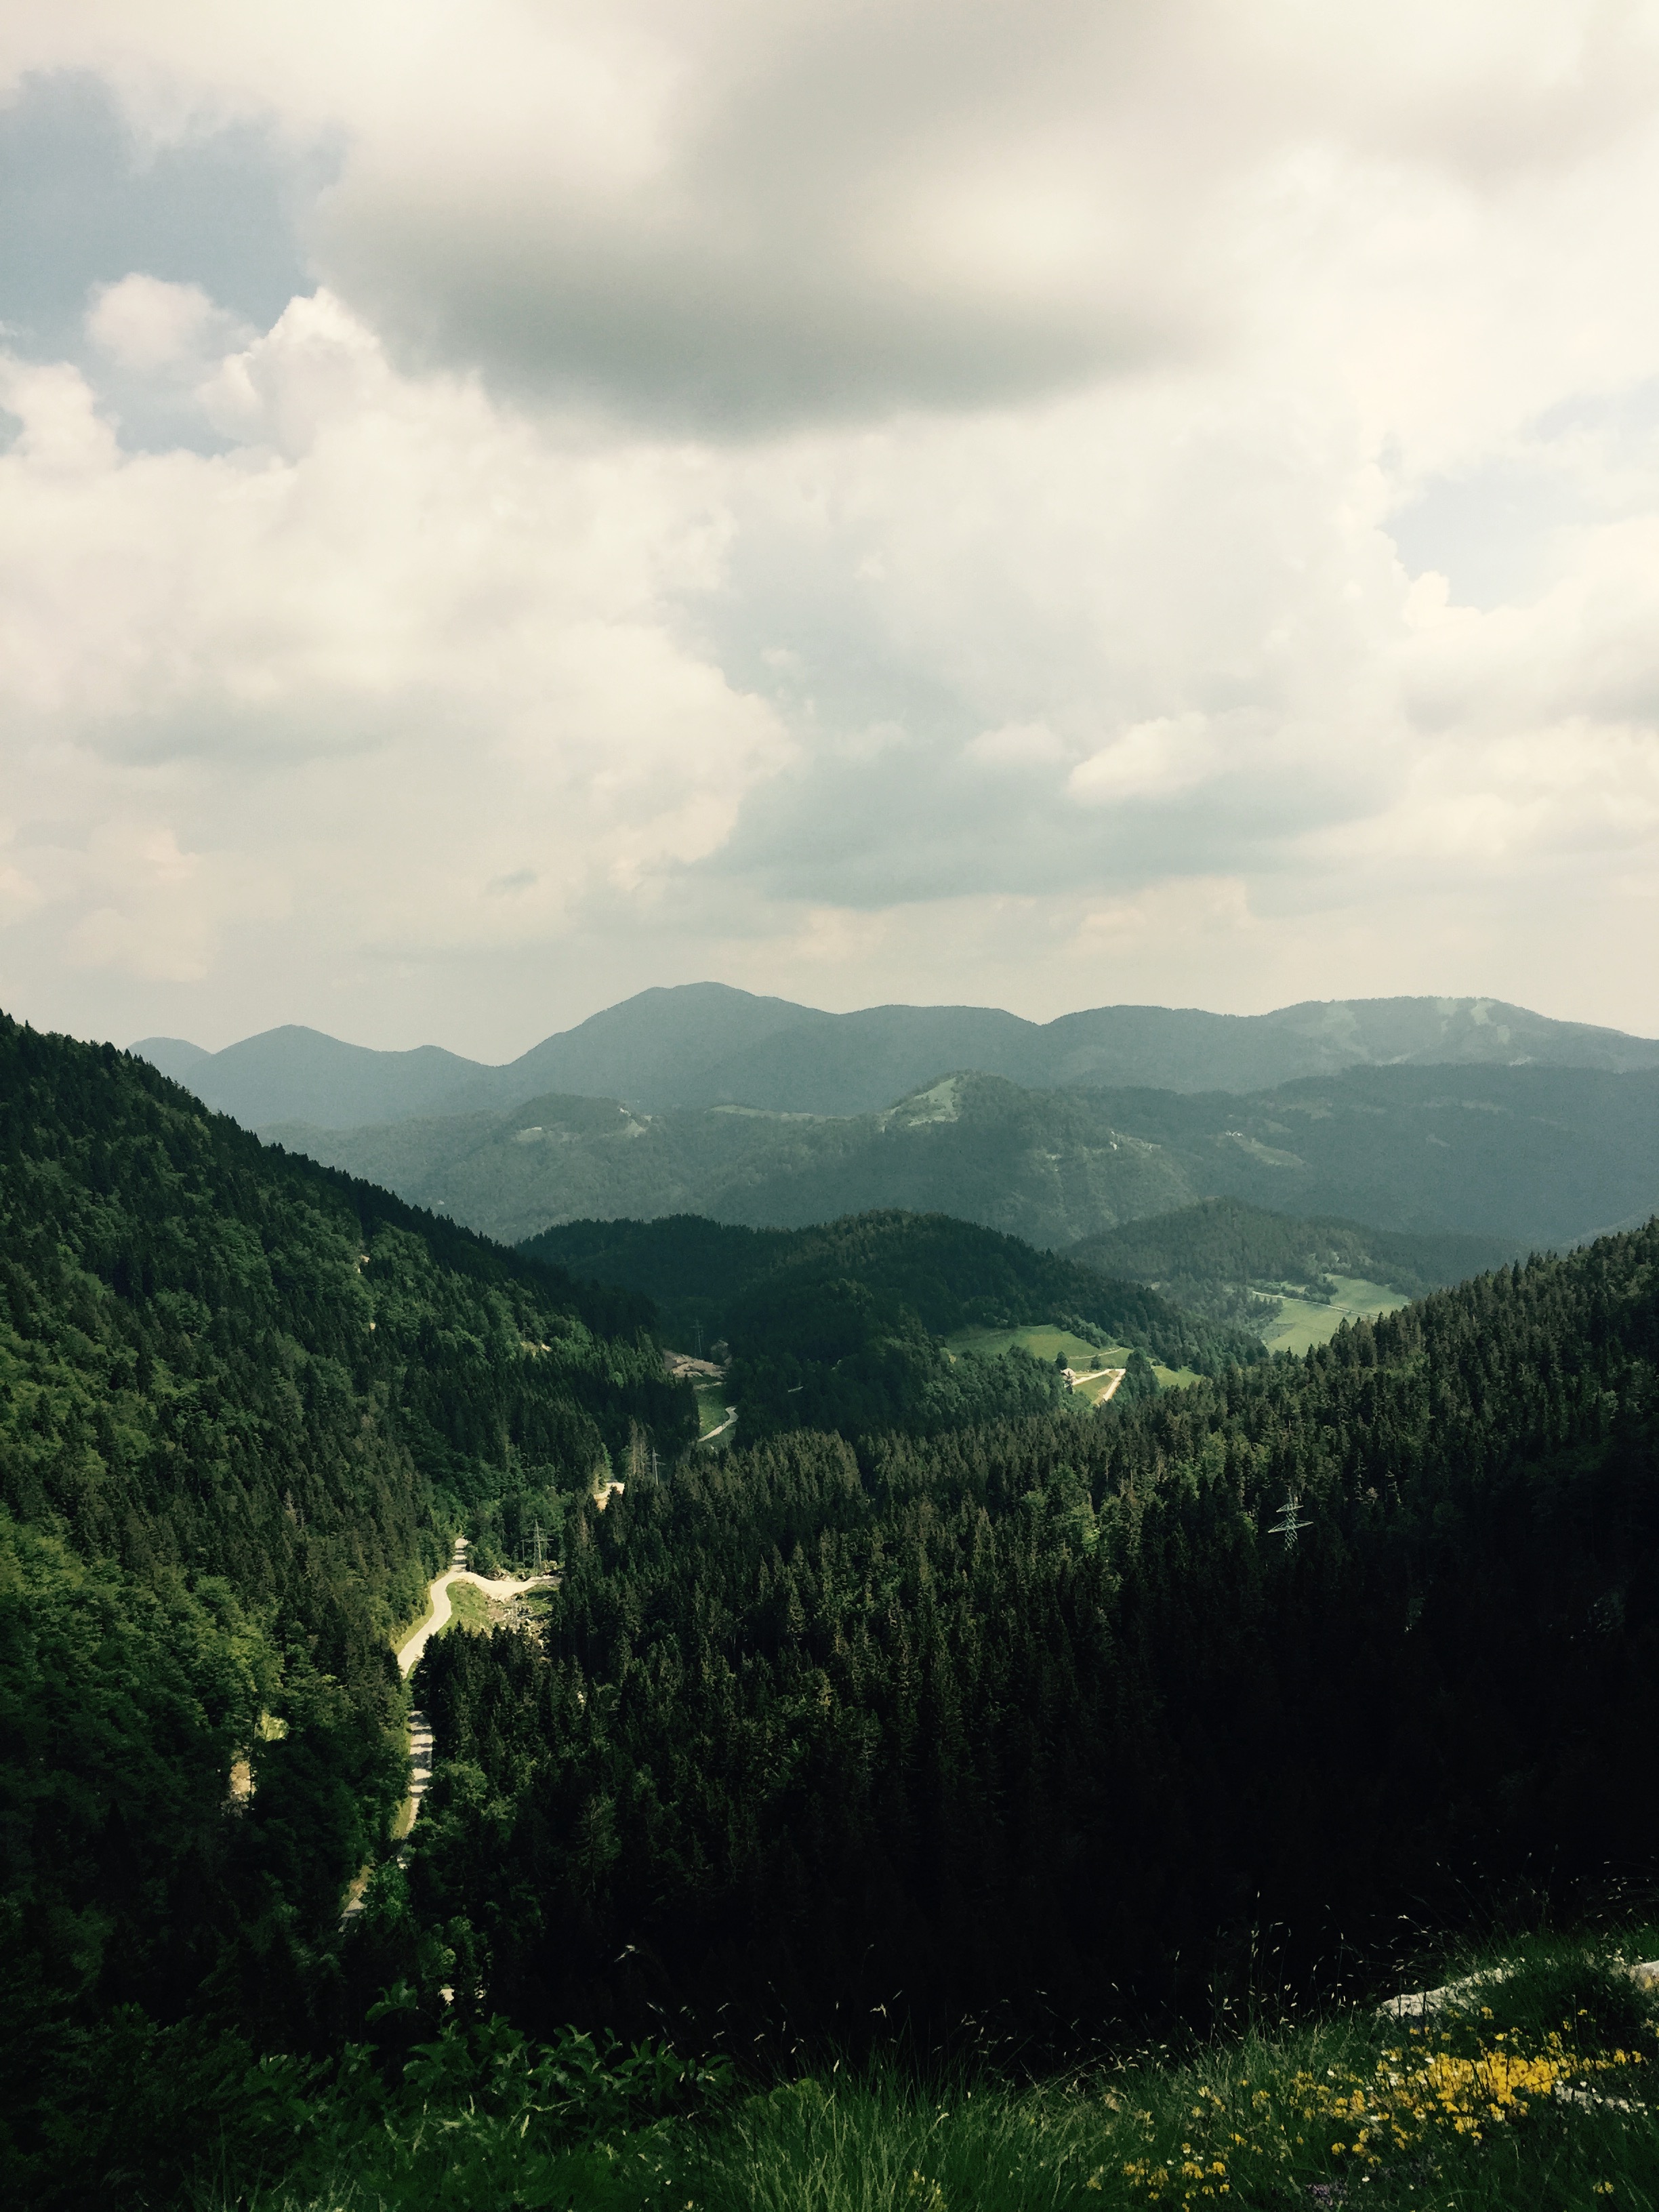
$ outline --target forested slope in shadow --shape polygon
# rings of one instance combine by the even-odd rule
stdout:
[[[1133,1280],[1107,1279],[1099,1270],[1028,1245],[1019,1239],[942,1214],[917,1215],[894,1210],[862,1213],[802,1231],[753,1230],[687,1215],[648,1221],[580,1222],[549,1229],[520,1249],[575,1273],[651,1297],[674,1344],[686,1346],[699,1328],[706,1343],[726,1337],[740,1357],[765,1340],[783,1342],[791,1332],[783,1309],[799,1308],[845,1281],[911,1314],[924,1329],[940,1338],[972,1328],[1000,1328],[1029,1323],[1079,1324],[1103,1343],[1139,1348],[1171,1368],[1214,1373],[1231,1362],[1249,1363],[1262,1357],[1260,1343],[1245,1331],[1200,1319]]]
[[[646,1480],[574,1528],[546,1648],[510,1636],[434,1651],[422,1687],[447,1752],[404,1894],[381,1898],[371,1933],[389,1965],[428,1927],[459,1928],[479,1988],[531,2027],[575,2017],[632,2030],[668,2017],[702,2034],[862,2037],[906,2015],[925,2037],[971,2017],[1066,2042],[1171,2004],[1204,2011],[1212,1976],[1245,1978],[1255,1931],[1273,1927],[1288,1974],[1318,1978],[1385,1954],[1399,1921],[1448,1925],[1522,1881],[1563,1900],[1610,1878],[1650,1873],[1659,1786],[1644,1752],[1659,1720],[1659,1488],[1656,1488],[1659,1230],[1486,1277],[1339,1335],[1317,1352],[1164,1395],[1152,1406],[915,1439],[798,1437]]]
[[[77,2051],[94,2070],[114,2007],[136,2005],[116,2043],[131,2051],[154,2025],[185,2018],[301,2044],[338,2032],[343,1992],[331,1954],[343,1881],[380,1838],[404,1786],[404,1700],[387,1637],[414,1612],[462,1521],[491,1543],[530,1510],[551,1515],[638,1432],[671,1449],[691,1431],[690,1394],[665,1382],[645,1301],[571,1280],[343,1176],[269,1149],[137,1060],[0,1019],[0,1883],[3,2118],[17,2127]]]

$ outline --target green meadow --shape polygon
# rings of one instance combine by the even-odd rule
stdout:
[[[1263,1338],[1270,1351],[1300,1354],[1330,1340],[1344,1321],[1386,1315],[1409,1302],[1389,1285],[1355,1277],[1332,1276],[1335,1294],[1328,1304],[1310,1300],[1259,1284],[1251,1287],[1280,1297],[1280,1317]],[[945,1340],[954,1357],[967,1352],[993,1357],[1018,1344],[1048,1364],[1061,1353],[1076,1373],[1088,1376],[1091,1361],[1098,1357],[1103,1368],[1123,1368],[1129,1356],[1127,1346],[1096,1347],[1075,1334],[1049,1324],[1008,1328],[967,1328],[952,1334]],[[1159,1382],[1167,1388],[1198,1380],[1194,1370],[1172,1368],[1153,1362]],[[1082,1389],[1092,1399],[1102,1387],[1085,1382]]]
[[[726,1423],[728,1399],[726,1387],[723,1382],[700,1382],[694,1385],[699,1418],[699,1435],[704,1437]]]
[[[1091,1361],[1099,1359],[1103,1370],[1125,1367],[1130,1356],[1128,1348],[1119,1346],[1097,1347],[1077,1334],[1053,1325],[1045,1324],[1007,1328],[970,1328],[952,1334],[944,1340],[954,1358],[968,1352],[984,1357],[998,1356],[1018,1344],[1046,1364],[1052,1364],[1062,1352],[1075,1373],[1089,1378]],[[1154,1370],[1161,1384],[1168,1387],[1198,1380],[1195,1370],[1172,1369],[1153,1361]],[[1105,1388],[1103,1376],[1098,1384],[1085,1380],[1084,1391],[1092,1398]]]
[[[440,1633],[447,1633],[452,1627],[472,1633],[488,1633],[505,1616],[502,1610],[474,1585],[463,1582],[457,1582],[450,1586],[449,1595],[453,1617]]]
[[[1335,1293],[1329,1304],[1308,1300],[1287,1292],[1281,1295],[1279,1320],[1263,1337],[1271,1351],[1300,1353],[1331,1340],[1344,1320],[1376,1316],[1394,1311],[1409,1302],[1402,1294],[1387,1285],[1359,1278],[1332,1275]],[[1253,1284],[1252,1288],[1266,1291],[1269,1286]]]

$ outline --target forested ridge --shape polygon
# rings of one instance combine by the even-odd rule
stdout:
[[[1106,1279],[1109,1270],[1035,1249],[1019,1238],[948,1215],[889,1209],[850,1215],[809,1230],[752,1229],[684,1214],[647,1220],[580,1221],[549,1228],[519,1248],[571,1272],[650,1297],[675,1341],[684,1341],[695,1322],[712,1339],[753,1321],[775,1297],[804,1285],[854,1279],[875,1292],[892,1292],[931,1333],[945,1336],[974,1324],[993,1328],[1076,1316],[1121,1345],[1139,1346],[1171,1366],[1217,1371],[1230,1361],[1261,1356],[1245,1333],[1200,1322],[1133,1279]]]
[[[716,1464],[686,1462],[577,1525],[547,1639],[445,1644],[425,1660],[422,1693],[448,1751],[404,1893],[382,1899],[378,1940],[395,1948],[397,1924],[447,1926],[481,1990],[527,2023],[689,2018],[703,2033],[862,2034],[906,2014],[932,2033],[972,2014],[1064,2038],[1170,2002],[1200,2006],[1211,1973],[1243,1972],[1253,1929],[1276,1929],[1290,1971],[1364,1959],[1401,1914],[1450,1921],[1521,1876],[1557,1893],[1649,1865],[1658,1790],[1647,1752],[1659,1714],[1659,1498],[1655,1487],[1659,1231],[1652,1227],[1448,1290],[1315,1351],[1082,1422],[1052,1418],[925,1439],[791,1437]],[[1306,1526],[1293,1543],[1276,1531],[1291,1499]]]
[[[508,1241],[534,1235],[550,1223],[694,1213],[754,1226],[807,1227],[876,1207],[949,1213],[1052,1249],[1222,1193],[1298,1218],[1334,1217],[1405,1232],[1496,1237],[1521,1250],[1562,1244],[1646,1218],[1659,1192],[1659,1073],[1582,1066],[1376,1066],[1252,1092],[1074,1089],[1035,1091],[972,1069],[972,1062],[880,1111],[836,1118],[725,1107],[641,1114],[615,1099],[538,1095],[510,1111],[338,1131],[276,1127],[264,1133]]]
[[[137,1060],[0,1020],[0,1872],[7,2115],[15,2126],[40,2082],[125,2002],[157,2021],[193,2012],[257,2035],[311,2040],[338,2032],[340,1984],[327,1960],[344,1879],[374,1845],[405,1784],[402,1693],[387,1643],[393,1625],[415,1614],[458,1527],[505,1542],[530,1512],[550,1513],[641,1434],[670,1449],[695,1431],[690,1393],[665,1381],[645,1303],[501,1250],[337,1172],[273,1152]],[[230,1773],[240,1760],[246,1775],[234,1810]]]
[[[1063,1256],[1107,1276],[1153,1284],[1177,1304],[1214,1316],[1248,1319],[1261,1303],[1258,1293],[1290,1285],[1317,1297],[1324,1278],[1333,1273],[1382,1283],[1411,1297],[1490,1270],[1522,1255],[1511,1240],[1449,1231],[1434,1233],[1377,1230],[1338,1217],[1297,1218],[1230,1197],[1215,1197],[1163,1214],[1127,1223],[1079,1241]]]
[[[965,1330],[1055,1323],[1098,1346],[1137,1351],[1173,1368],[1213,1373],[1262,1358],[1261,1342],[1248,1331],[1185,1311],[1140,1283],[1118,1280],[994,1231],[945,1215],[883,1211],[852,1216],[808,1230],[752,1230],[695,1217],[561,1224],[520,1248],[575,1271],[648,1294],[678,1345],[730,1341],[727,1381],[745,1439],[801,1427],[856,1435],[894,1429],[924,1433],[1055,1408],[1065,1395],[1062,1382],[1018,1346],[995,1357],[969,1352],[953,1359],[937,1340]]]

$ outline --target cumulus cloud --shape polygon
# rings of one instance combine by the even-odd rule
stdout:
[[[203,9],[190,0],[94,0],[69,14],[25,6],[0,39],[0,65],[100,67],[118,85],[138,125],[161,140],[213,120],[273,117],[297,143],[337,132],[343,159],[309,231],[316,265],[334,288],[419,358],[487,367],[513,389],[594,398],[718,430],[921,405],[993,403],[1206,349],[1285,277],[1300,286],[1356,243],[1345,216],[1361,211],[1377,304],[1438,270],[1455,278],[1492,204],[1532,198],[1534,217],[1572,216],[1571,179],[1644,137],[1656,78],[1653,26],[1642,9],[1579,0],[1468,0],[1453,10],[1413,0],[1371,24],[1334,21],[1293,0],[1241,10],[1209,0],[1133,0],[1112,9],[1045,0],[1013,11],[926,0],[811,0],[783,12],[758,0],[635,0],[623,7],[501,0],[330,9],[307,0],[257,21]],[[1421,337],[1412,317],[1377,356],[1385,368]],[[1492,236],[1498,284],[1525,279]]]
[[[708,579],[719,542],[696,458],[654,452],[572,452],[497,411],[465,380],[400,380],[362,325],[325,295],[294,304],[268,336],[217,362],[199,401],[238,441],[228,454],[124,453],[76,371],[10,366],[0,390],[21,432],[0,466],[0,680],[14,753],[15,865],[49,904],[94,903],[68,931],[70,959],[146,974],[200,974],[228,921],[308,906],[359,945],[477,949],[549,929],[588,895],[634,889],[650,869],[696,860],[726,834],[744,789],[782,750],[770,709],[736,692],[681,634],[674,599]],[[72,846],[57,830],[66,813],[80,825]],[[163,912],[169,953],[151,942]],[[263,880],[254,908],[236,890]]]
[[[276,1018],[503,1053],[625,989],[708,973],[843,1004],[898,995],[1000,998],[1036,1012],[1112,996],[1248,1005],[1354,990],[1478,989],[1659,1030],[1656,988],[1597,950],[1650,926],[1659,854],[1659,295],[1644,277],[1659,186],[1659,30],[1650,9],[1598,0],[1472,0],[1339,21],[1297,0],[986,9],[523,0],[239,15],[169,0],[9,12],[0,71],[97,70],[149,147],[214,143],[232,127],[332,170],[298,218],[317,287],[256,329],[176,269],[100,275],[75,359],[15,354],[0,398],[18,428],[0,465],[0,695],[7,762],[0,902],[14,973],[88,1022],[233,1034]]]

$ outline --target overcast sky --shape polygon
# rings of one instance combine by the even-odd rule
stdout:
[[[219,1044],[290,1019],[379,1046],[433,1042],[497,1060],[643,986],[712,977],[836,1008],[896,1000],[1003,1004],[1033,1017],[1123,1000],[1254,1011],[1308,997],[1486,992],[1562,1016],[1659,1031],[1659,9],[1572,0],[11,0],[0,48],[0,1006],[42,1026]]]

